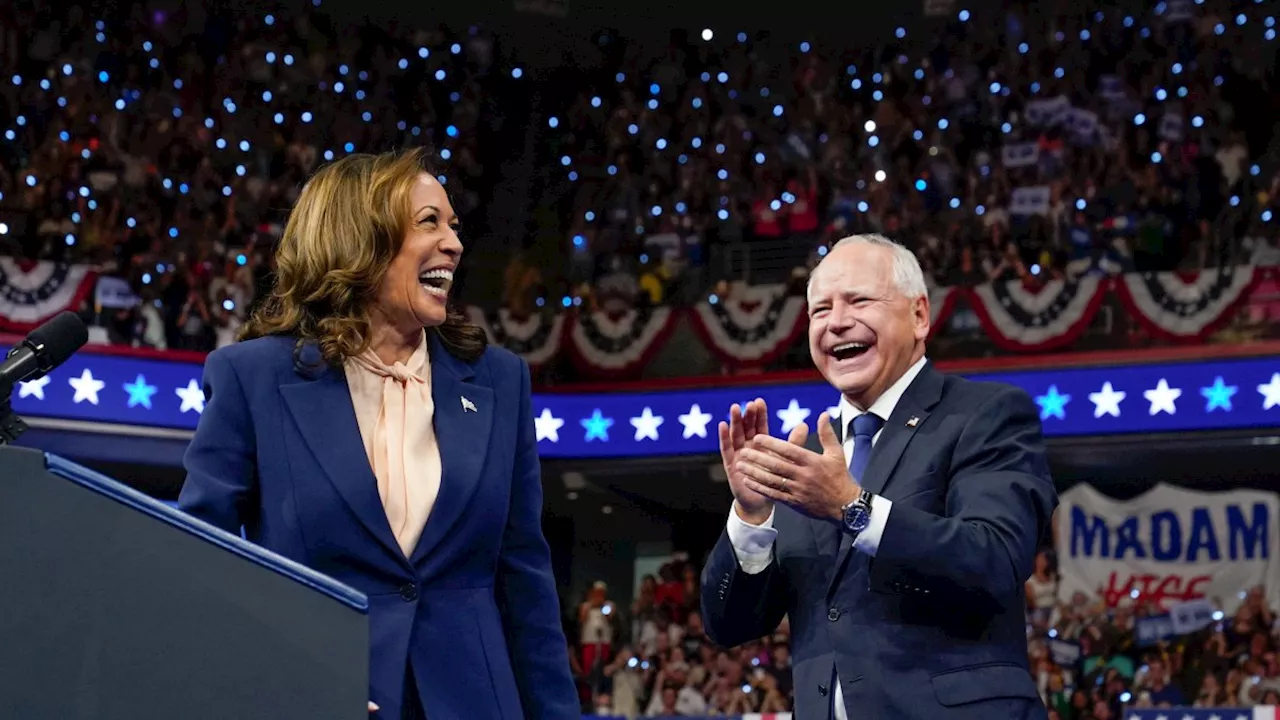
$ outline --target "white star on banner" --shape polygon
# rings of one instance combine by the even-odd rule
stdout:
[[[1280,373],[1274,373],[1268,383],[1257,385],[1258,392],[1263,395],[1263,411],[1280,405]]]
[[[193,410],[199,414],[203,412],[205,405],[205,399],[203,390],[195,379],[191,379],[186,387],[174,389],[181,402],[180,412],[185,413]]]
[[[710,413],[703,412],[698,404],[693,404],[687,414],[678,415],[678,420],[683,426],[683,438],[688,439],[694,436],[705,438],[707,437],[707,426],[713,417]]]
[[[1156,388],[1144,391],[1144,396],[1150,403],[1149,414],[1153,416],[1162,411],[1172,415],[1176,412],[1175,402],[1183,392],[1178,388],[1170,388],[1165,378],[1160,378]]]
[[[33,396],[40,400],[45,400],[44,389],[52,379],[48,375],[26,382],[19,383],[19,399]]]
[[[1094,417],[1099,418],[1106,414],[1115,417],[1120,417],[1120,410],[1119,406],[1126,396],[1126,392],[1114,390],[1111,382],[1105,382],[1100,392],[1089,393],[1089,399],[1095,406]]]
[[[536,441],[540,442],[544,440],[548,440],[553,443],[558,442],[558,431],[564,424],[564,420],[556,417],[552,414],[549,408],[544,408],[539,416],[534,418],[535,426]]]
[[[839,410],[839,405],[835,405],[827,408],[826,412],[833,425],[836,425],[840,415]]]
[[[638,441],[646,439],[658,440],[658,427],[662,425],[664,421],[663,417],[653,415],[650,407],[646,406],[643,411],[641,416],[630,418],[630,422],[635,429],[635,434],[634,439]]]
[[[96,406],[99,402],[98,393],[104,388],[105,383],[94,378],[90,370],[86,368],[78,378],[71,378],[67,381],[75,390],[73,401],[77,404],[87,401]]]
[[[787,407],[777,411],[776,415],[782,422],[781,433],[788,434],[791,430],[805,421],[811,413],[810,409],[800,407],[797,400],[793,398]]]

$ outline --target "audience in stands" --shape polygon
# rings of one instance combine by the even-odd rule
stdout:
[[[934,284],[1025,281],[1128,270],[1191,269],[1228,262],[1276,263],[1280,184],[1274,146],[1276,28],[1264,5],[1172,0],[1135,17],[1114,8],[1054,15],[1041,6],[1012,1],[999,22],[962,13],[932,36],[916,38],[904,29],[877,48],[845,48],[772,40],[766,33],[716,33],[710,40],[676,34],[665,47],[602,32],[603,70],[568,68],[528,79],[542,98],[536,138],[546,182],[528,252],[512,259],[504,300],[518,317],[566,295],[593,309],[694,301],[727,276],[777,280],[820,257],[820,244],[859,230],[883,231],[914,247]],[[415,142],[437,147],[446,179],[457,178],[459,212],[483,228],[481,203],[497,180],[498,161],[523,151],[525,138],[499,134],[504,58],[492,33],[475,28],[415,30],[339,26],[312,6],[262,17],[220,18],[193,8],[152,16],[139,10],[97,19],[78,5],[0,10],[0,49],[13,73],[0,87],[7,125],[0,149],[0,208],[12,251],[30,258],[87,262],[131,284],[137,306],[94,309],[117,342],[160,348],[206,349],[227,342],[270,280],[270,249],[300,182],[319,164],[337,155]]]
[[[1026,586],[1030,668],[1052,720],[1119,720],[1123,707],[1211,707],[1248,708],[1257,705],[1280,705],[1280,629],[1260,587],[1246,592],[1236,613],[1190,634],[1145,644],[1134,631],[1137,620],[1167,612],[1151,598],[1125,596],[1112,607],[1079,594],[1066,603],[1058,598],[1058,579],[1052,550],[1043,550]],[[682,554],[662,567],[658,578],[646,575],[628,612],[609,599],[604,583],[596,583],[578,610],[578,630],[573,661],[586,712],[632,718],[654,716],[713,716],[790,711],[792,703],[788,624],[785,620],[772,636],[729,651],[715,646],[705,637],[698,608],[697,568]]]
[[[1044,551],[1027,586],[1031,668],[1051,717],[1060,720],[1109,720],[1121,718],[1122,707],[1176,707],[1180,706],[1244,708],[1280,704],[1280,666],[1275,659],[1280,630],[1259,586],[1246,592],[1236,613],[1190,634],[1145,644],[1136,632],[1137,621],[1168,611],[1151,598],[1124,596],[1112,608],[1079,594],[1064,604],[1056,598],[1057,583],[1051,551]]]
[[[1275,33],[1259,8],[1222,2],[1160,2],[1143,18],[1112,8],[1054,16],[1039,4],[1030,11],[1015,2],[1001,21],[970,22],[966,11],[929,43],[905,36],[872,49],[829,47],[807,42],[783,47],[761,34],[674,38],[667,47],[640,47],[610,36],[609,65],[586,83],[562,83],[561,115],[553,118],[544,162],[576,180],[553,187],[573,235],[561,252],[635,256],[649,254],[648,238],[674,231],[687,239],[670,247],[699,248],[738,245],[801,262],[817,240],[829,241],[856,231],[873,230],[903,239],[918,253],[932,283],[949,285],[1014,280],[1031,283],[1088,273],[1195,268],[1263,258],[1275,252],[1276,157],[1267,154],[1273,133],[1269,114],[1243,111],[1265,96],[1274,105]]]
[[[715,647],[705,635],[700,616],[698,569],[681,553],[660,569],[659,577],[645,576],[630,608],[620,609],[609,600],[604,583],[596,583],[577,611],[579,642],[571,655],[586,711],[601,715],[636,717],[693,716],[697,717],[789,712],[792,705],[788,626],[786,622],[771,636],[731,650]],[[615,645],[615,637],[628,641]]]

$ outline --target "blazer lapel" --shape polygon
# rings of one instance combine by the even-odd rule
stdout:
[[[292,415],[308,446],[328,478],[359,520],[396,558],[404,558],[389,524],[377,490],[377,483],[364,448],[345,376],[341,370],[327,368],[319,371],[309,380],[280,386],[281,392]]]
[[[877,495],[882,493],[908,444],[918,429],[924,425],[931,409],[941,398],[943,376],[934,369],[931,362],[927,362],[909,386],[886,421],[879,438],[875,442],[864,478],[860,479],[861,488]],[[849,555],[852,551],[852,542],[844,542],[844,532],[840,532],[841,540],[836,564],[837,572],[833,574],[828,593],[834,590]],[[914,423],[907,424],[913,418],[917,418]]]
[[[490,387],[476,382],[474,368],[450,354],[442,345],[434,332],[427,332],[430,341],[432,394],[435,405],[433,423],[440,452],[442,469],[441,487],[422,535],[410,558],[415,565],[445,538],[461,516],[479,485],[485,462],[489,454],[489,443],[494,415],[494,393]]]

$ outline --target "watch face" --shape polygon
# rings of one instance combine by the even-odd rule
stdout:
[[[866,507],[860,504],[856,504],[846,510],[844,519],[844,523],[847,529],[854,533],[859,533],[865,529],[869,523],[870,517]]]

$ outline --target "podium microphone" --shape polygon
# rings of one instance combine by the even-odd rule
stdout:
[[[13,441],[26,429],[25,424],[11,412],[9,396],[14,386],[21,382],[38,379],[66,361],[88,341],[88,332],[84,323],[75,313],[64,311],[34,330],[8,353],[7,357],[0,363],[0,446]]]

